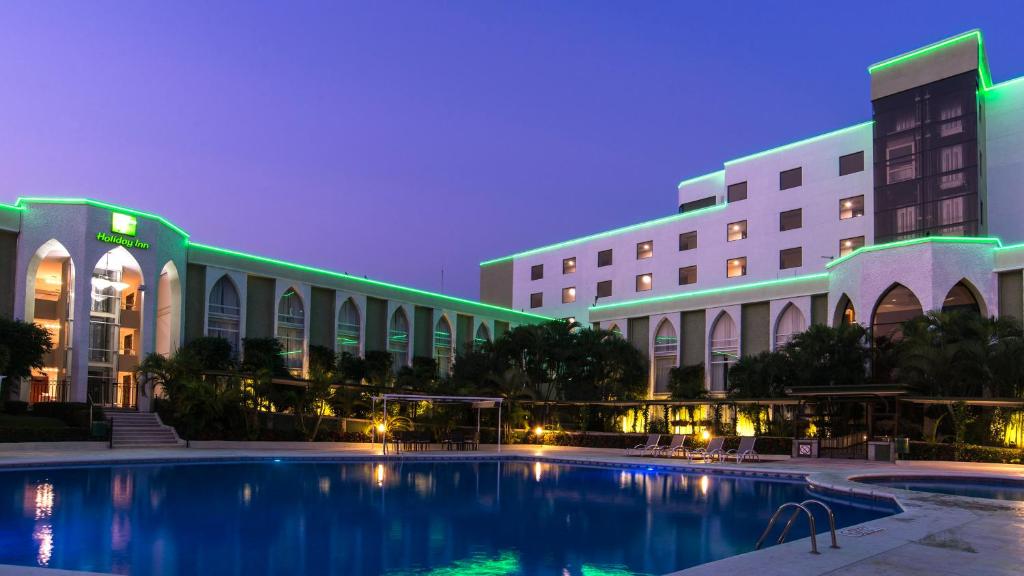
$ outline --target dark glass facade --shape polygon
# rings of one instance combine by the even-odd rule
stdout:
[[[978,78],[976,72],[968,72],[874,101],[874,191],[875,243],[881,243],[923,236],[976,236],[984,232],[981,205],[983,195],[979,193],[979,163]]]

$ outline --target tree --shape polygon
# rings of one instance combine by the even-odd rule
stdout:
[[[234,367],[233,352],[231,345],[225,338],[208,336],[193,339],[185,344],[182,349],[193,355],[200,368],[205,371],[226,371]]]
[[[830,327],[819,324],[814,324],[805,331],[795,335],[785,348],[785,352],[792,361],[793,379],[793,386],[838,386],[864,384],[866,378],[870,355],[866,330],[858,324],[853,324]]]
[[[694,365],[686,365],[670,368],[668,387],[672,400],[695,400],[707,397],[707,390],[705,384],[705,374],[704,363]]]
[[[19,392],[21,379],[29,377],[33,369],[42,369],[45,355],[52,351],[53,347],[49,332],[41,326],[23,321],[0,318],[0,373],[5,374],[0,391],[0,399],[6,399]]]
[[[300,429],[306,430],[304,415],[307,411],[311,411],[315,417],[315,423],[311,431],[307,435],[307,440],[315,440],[324,417],[333,403],[334,391],[332,384],[335,378],[336,355],[334,351],[326,347],[312,344],[309,348],[309,375],[310,379],[296,411],[300,424]]]
[[[255,374],[264,374],[273,377],[284,377],[289,375],[283,356],[283,348],[280,341],[275,338],[243,338],[243,360],[242,367],[243,371]]]
[[[795,376],[792,358],[785,351],[765,351],[758,354],[743,356],[730,368],[728,381],[729,385],[729,396],[736,399],[756,400],[785,397],[785,388],[795,380]],[[753,424],[755,435],[763,434],[762,417],[765,407],[758,402],[739,404],[739,411],[749,418]]]

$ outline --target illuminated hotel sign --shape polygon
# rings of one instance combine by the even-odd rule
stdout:
[[[95,236],[98,241],[120,245],[126,248],[149,249],[151,244],[134,238],[137,232],[137,217],[125,213],[113,212],[111,216],[111,233],[100,232]]]

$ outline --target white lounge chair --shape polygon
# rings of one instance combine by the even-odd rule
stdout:
[[[643,455],[652,450],[657,448],[660,441],[661,434],[650,434],[647,439],[646,443],[639,444],[630,449],[627,449],[626,454],[629,455]]]
[[[723,449],[725,437],[716,437],[711,439],[705,448],[700,448],[687,452],[688,461],[692,461],[699,458],[705,461],[724,458],[725,452]]]
[[[754,448],[757,437],[741,437],[739,447],[736,449],[730,450],[725,453],[726,458],[730,457],[734,458],[737,463],[741,463],[745,460],[752,460],[760,462],[759,455]]]
[[[684,445],[687,435],[680,435],[674,434],[671,439],[670,444],[665,446],[659,446],[651,451],[652,455],[671,457],[681,450],[685,456],[686,451]]]

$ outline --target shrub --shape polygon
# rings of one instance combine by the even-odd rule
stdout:
[[[5,402],[3,406],[4,412],[13,415],[19,415],[26,414],[28,410],[28,402],[22,401],[16,401],[10,400]]]
[[[900,455],[902,459],[909,460],[942,461],[962,461],[984,463],[1002,463],[1019,464],[1024,463],[1024,449],[1016,448],[993,447],[964,444],[959,445],[911,441],[909,454]]]
[[[87,441],[91,439],[90,430],[83,428],[0,428],[0,443],[27,442],[49,442],[72,441]]]
[[[73,427],[87,428],[89,425],[89,405],[81,402],[41,402],[33,404],[31,412],[32,416],[46,417],[58,419]]]

